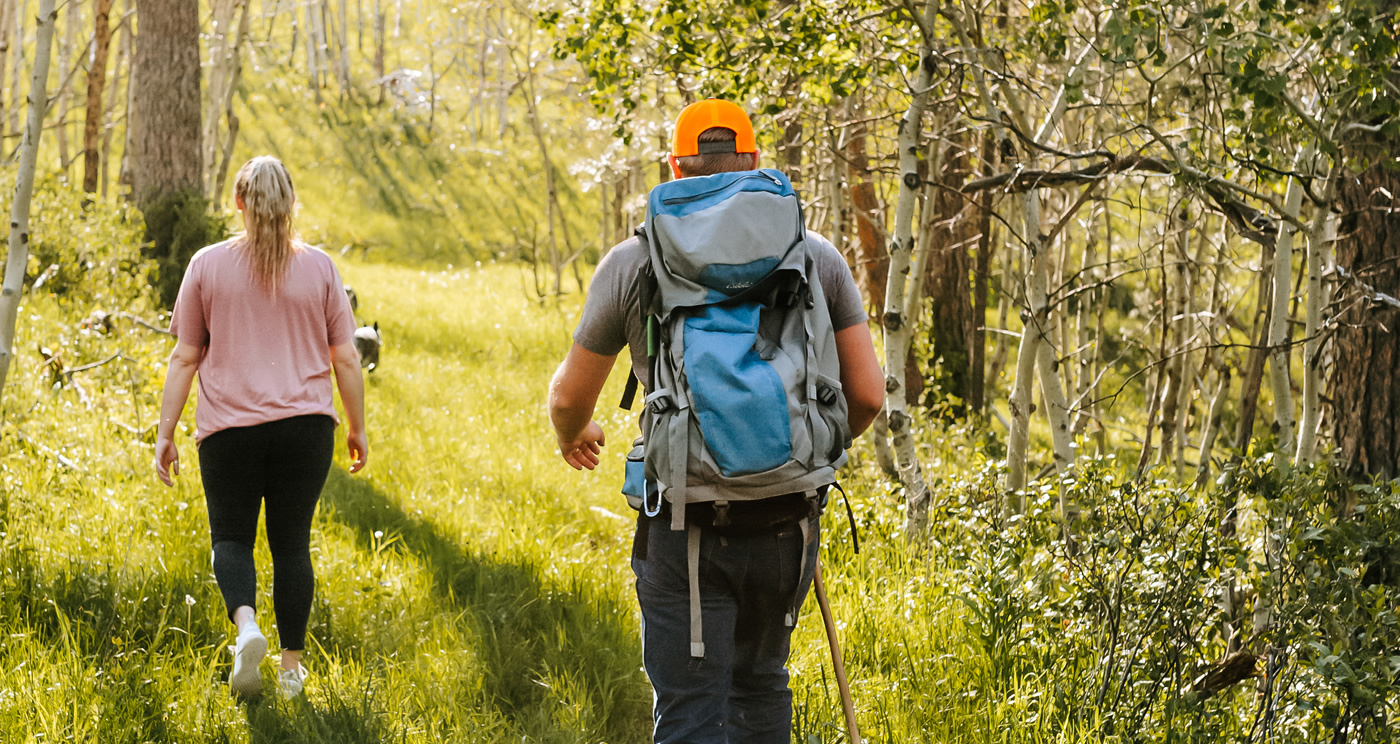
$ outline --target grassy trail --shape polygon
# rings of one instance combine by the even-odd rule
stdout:
[[[113,339],[85,341],[94,357],[118,346],[140,363],[101,369],[86,383],[95,402],[89,409],[69,390],[48,391],[40,374],[28,372],[11,387],[11,405],[29,410],[22,429],[32,444],[0,454],[0,566],[0,742],[128,742],[643,742],[649,730],[650,692],[643,674],[628,559],[633,519],[618,491],[622,454],[636,429],[632,415],[614,408],[624,377],[614,373],[602,398],[599,415],[610,440],[602,468],[591,474],[573,472],[555,454],[543,404],[548,377],[568,346],[580,297],[544,305],[528,301],[521,269],[490,266],[440,272],[342,262],[344,277],[359,291],[361,321],[378,322],[386,338],[381,367],[367,383],[370,467],[348,476],[340,443],[311,540],[318,581],[306,663],[314,675],[304,701],[237,703],[226,690],[231,634],[210,569],[206,518],[191,431],[178,441],[184,468],[174,489],[161,488],[150,473],[150,445],[139,437],[142,421],[153,421],[168,340],[134,328]],[[853,557],[843,508],[828,513],[823,559],[865,730],[869,740],[1036,741],[1035,728],[1018,723],[1017,703],[974,693],[1009,681],[989,665],[931,575],[939,569],[902,549],[895,496],[862,475],[873,470],[859,448],[848,472],[865,548]],[[795,638],[793,666],[797,741],[835,742],[846,739],[816,602],[808,601]],[[69,332],[62,309],[37,298],[20,347]],[[258,548],[264,628],[271,626],[270,559],[262,540]]]

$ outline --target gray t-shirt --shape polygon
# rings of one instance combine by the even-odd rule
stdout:
[[[600,262],[592,279],[580,322],[573,340],[587,350],[605,356],[617,355],[626,345],[630,350],[632,369],[644,388],[650,390],[644,328],[640,312],[638,282],[641,269],[650,259],[640,240],[635,236],[614,247]],[[834,331],[840,331],[865,321],[867,317],[859,290],[844,259],[831,243],[822,236],[809,232],[814,251],[816,272],[827,301]]]

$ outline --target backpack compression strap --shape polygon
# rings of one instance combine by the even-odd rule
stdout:
[[[644,330],[648,362],[648,367],[654,376],[654,367],[659,345],[659,289],[654,270],[651,264],[648,250],[648,260],[643,264],[638,273],[638,303]],[[619,406],[626,410],[631,410],[636,397],[639,381],[634,370],[629,366],[629,374]],[[648,246],[644,225],[636,228],[635,234],[643,247]]]

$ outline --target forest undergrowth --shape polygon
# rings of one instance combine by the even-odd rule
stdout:
[[[619,493],[623,444],[633,436],[633,416],[612,406],[625,380],[611,376],[598,414],[611,444],[594,474],[575,474],[556,456],[543,405],[547,379],[567,348],[581,297],[534,302],[527,268],[496,264],[429,270],[336,258],[359,297],[361,322],[378,322],[386,338],[381,365],[367,382],[370,467],[351,477],[339,451],[312,533],[318,584],[307,663],[313,675],[304,700],[237,702],[225,688],[232,638],[213,579],[190,404],[178,442],[183,467],[175,489],[160,487],[149,466],[163,367],[171,340],[136,321],[164,326],[144,282],[101,278],[142,276],[138,219],[101,204],[88,208],[42,189],[33,270],[50,254],[88,267],[34,283],[22,309],[0,454],[0,741],[183,742],[643,742],[649,731],[650,693],[643,673],[628,558],[633,519]],[[1207,491],[1134,476],[1112,456],[1083,461],[1067,478],[1041,480],[1014,510],[1000,488],[999,433],[955,422],[924,432],[923,451],[934,493],[930,532],[905,535],[900,489],[878,469],[869,440],[860,440],[844,476],[856,531],[837,501],[824,521],[823,565],[865,739],[874,742],[1389,741],[1400,667],[1397,576],[1400,494],[1391,484],[1350,486],[1324,470],[1284,473],[1269,458],[1241,459]],[[793,641],[794,738],[801,743],[847,740],[817,605],[809,600]],[[261,605],[270,609],[270,559],[260,541]],[[1269,631],[1257,637],[1230,635],[1263,612]],[[92,311],[109,312],[109,331]]]

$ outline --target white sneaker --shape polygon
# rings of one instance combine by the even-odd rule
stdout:
[[[229,686],[233,692],[243,697],[253,697],[260,692],[262,681],[259,666],[267,651],[267,640],[254,623],[246,623],[238,635],[234,649],[234,666],[229,678]]]
[[[291,699],[303,693],[304,684],[309,672],[299,663],[296,669],[279,668],[277,684],[279,693],[283,699]]]

